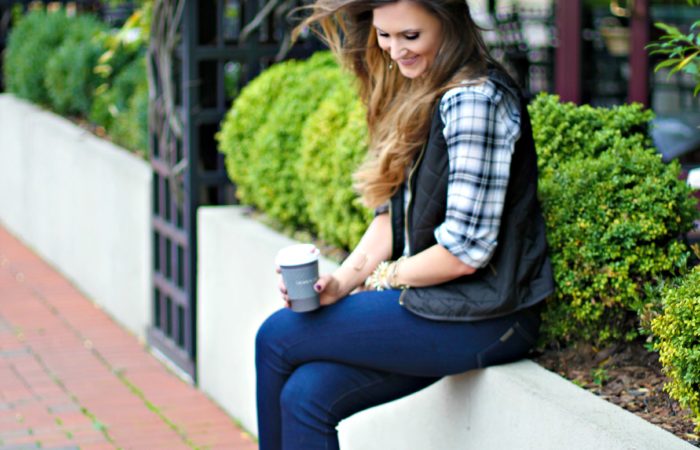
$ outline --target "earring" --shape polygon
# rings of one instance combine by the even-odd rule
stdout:
[[[394,66],[393,61],[389,53],[385,51],[381,52],[383,53],[384,59],[388,61],[387,66],[389,71],[391,71],[392,70]]]

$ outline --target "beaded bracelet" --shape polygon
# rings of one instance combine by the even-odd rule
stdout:
[[[386,261],[381,261],[377,266],[369,277],[366,278],[365,284],[368,288],[380,291],[392,288],[388,282],[388,276],[390,268],[390,262]]]

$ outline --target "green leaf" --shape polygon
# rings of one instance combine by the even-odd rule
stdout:
[[[665,61],[663,61],[659,63],[655,66],[654,71],[657,72],[662,69],[668,67],[675,65],[679,60],[674,58],[675,59],[669,59]]]
[[[684,60],[680,62],[678,66],[678,70],[682,69],[690,62],[696,57],[700,54],[700,50],[698,50],[687,56]]]
[[[683,34],[677,27],[663,23],[664,22],[658,22],[654,24],[658,28],[666,32],[667,35],[671,35],[675,37],[679,37],[684,35]]]

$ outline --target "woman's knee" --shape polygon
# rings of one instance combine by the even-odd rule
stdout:
[[[290,311],[283,309],[274,313],[267,318],[258,329],[256,336],[256,350],[257,352],[276,347],[281,342],[285,341],[290,332]]]
[[[340,420],[332,413],[332,406],[334,399],[329,398],[328,392],[324,392],[323,384],[325,376],[323,362],[315,362],[302,365],[295,370],[287,381],[280,395],[280,404],[283,416],[286,419],[323,432],[332,431]]]

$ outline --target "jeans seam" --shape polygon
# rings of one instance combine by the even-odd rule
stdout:
[[[325,335],[319,336],[310,336],[301,338],[291,343],[285,345],[284,343],[280,343],[281,353],[280,358],[285,359],[282,355],[286,354],[291,348],[296,346],[306,341],[322,339]],[[365,333],[359,332],[354,332],[346,334],[347,336],[358,335],[362,336]],[[298,364],[302,364],[316,360],[323,360],[321,359],[315,359],[313,360],[304,360]],[[296,367],[298,366],[288,361],[286,362]],[[345,364],[350,364],[345,362],[341,361],[336,361]],[[328,336],[333,336],[332,334]]]

